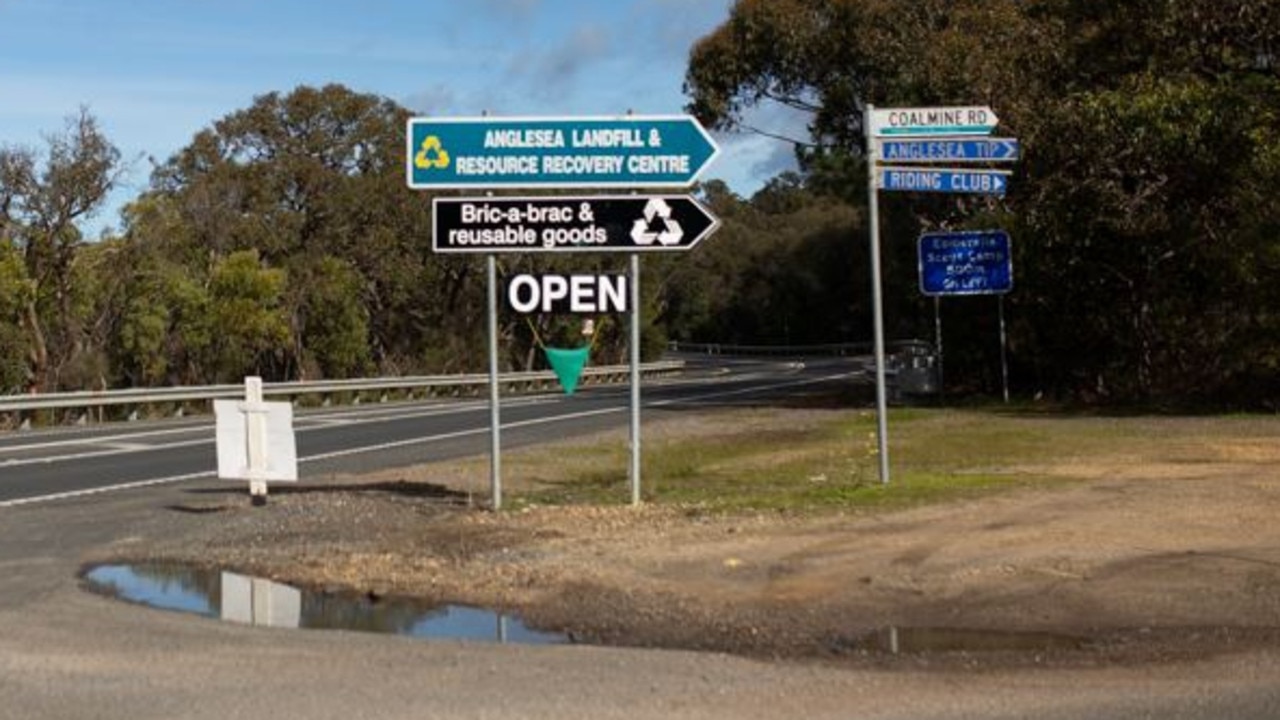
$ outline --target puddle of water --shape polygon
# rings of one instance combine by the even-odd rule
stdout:
[[[359,630],[427,638],[480,640],[525,644],[555,644],[572,642],[566,635],[535,630],[523,624],[518,618],[482,609],[455,605],[428,605],[410,598],[392,597],[373,599],[366,595],[324,593],[224,571],[173,564],[154,563],[134,565],[99,565],[84,574],[91,590],[160,609],[192,613],[239,623],[291,628]]]
[[[1086,643],[1082,638],[1050,633],[968,629],[888,627],[862,636],[856,642],[857,647],[867,652],[898,654],[1008,652],[1040,652],[1056,650],[1080,650]]]

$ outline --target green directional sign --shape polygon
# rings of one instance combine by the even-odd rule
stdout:
[[[690,185],[718,153],[718,146],[692,116],[624,116],[620,117],[412,118],[407,125],[407,184],[414,189],[457,188],[483,188],[666,187]]]

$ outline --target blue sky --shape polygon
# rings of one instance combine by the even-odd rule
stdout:
[[[690,46],[725,20],[732,0],[362,0],[358,3],[317,0],[0,0],[0,145],[42,148],[44,134],[61,130],[67,118],[86,105],[125,156],[129,168],[120,191],[84,229],[93,237],[105,226],[118,226],[118,207],[147,186],[152,159],[162,162],[215,120],[251,104],[255,95],[338,81],[356,91],[384,95],[423,115],[593,115],[682,113],[682,83]],[[790,145],[757,135],[717,135],[722,154],[701,178],[723,178],[738,194],[749,195],[765,180],[790,165]]]

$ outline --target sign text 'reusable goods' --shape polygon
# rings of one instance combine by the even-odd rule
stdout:
[[[691,196],[630,196],[435,198],[433,202],[433,251],[444,253],[549,252],[617,251],[634,252],[688,250],[717,229],[719,220]]]

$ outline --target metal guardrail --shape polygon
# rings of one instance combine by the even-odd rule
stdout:
[[[753,345],[710,343],[692,343],[673,341],[668,343],[668,351],[673,352],[704,355],[753,356],[852,356],[869,355],[874,352],[874,345],[870,342],[855,342],[805,345]],[[914,339],[890,340],[886,344],[886,351],[889,355],[908,354],[919,354],[921,347],[932,353],[932,344],[927,341]]]
[[[123,405],[156,405],[244,397],[243,384],[216,385],[63,392],[32,395],[14,395],[0,396],[0,415],[50,409],[84,409]],[[341,393],[383,392],[451,388],[458,389],[489,386],[489,374],[420,376],[264,383],[263,390],[264,396],[296,398],[309,395],[326,396]],[[551,370],[502,373],[497,379],[502,386],[535,386],[554,382],[557,378]],[[583,380],[599,382],[626,378],[630,372],[630,365],[588,368],[583,371]],[[674,373],[684,369],[685,362],[677,360],[641,364],[641,374],[650,376]]]
[[[694,343],[673,341],[668,343],[668,351],[673,352],[707,355],[776,356],[842,356],[868,354],[873,351],[872,343],[841,343],[810,345],[753,345],[714,343]]]

